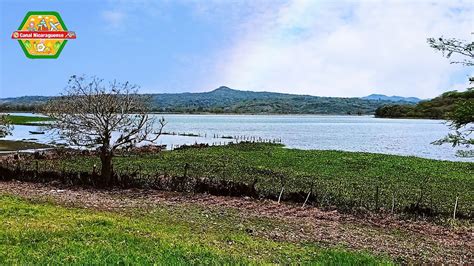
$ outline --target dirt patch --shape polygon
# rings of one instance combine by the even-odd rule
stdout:
[[[365,250],[379,254],[387,254],[399,262],[430,262],[458,264],[474,264],[474,231],[471,225],[455,228],[442,226],[420,220],[403,220],[391,215],[368,214],[363,217],[340,213],[336,211],[326,211],[312,207],[301,208],[301,206],[289,204],[278,204],[274,201],[264,200],[260,201],[248,198],[214,196],[202,194],[188,194],[139,189],[102,190],[73,187],[64,187],[42,184],[11,181],[9,182],[0,182],[0,193],[4,193],[16,195],[31,199],[47,199],[68,206],[88,208],[111,211],[116,211],[133,208],[152,208],[160,204],[177,206],[184,205],[194,205],[217,211],[222,208],[231,209],[243,217],[264,217],[284,222],[287,226],[264,232],[250,231],[251,234],[274,239],[296,242],[316,242],[324,246],[342,246],[354,250]]]

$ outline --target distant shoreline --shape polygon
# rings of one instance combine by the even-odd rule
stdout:
[[[217,116],[221,115],[223,116],[227,115],[232,116],[324,116],[331,117],[329,116],[360,117],[372,117],[378,119],[389,119],[400,120],[404,119],[417,120],[433,120],[446,121],[445,119],[435,118],[410,117],[378,117],[373,114],[352,115],[346,114],[328,114],[306,113],[302,114],[296,113],[287,114],[273,113],[212,113],[208,112],[198,113],[167,113],[153,112],[149,112],[149,114],[158,115],[189,115],[204,116],[208,115]],[[6,112],[0,111],[0,114],[30,114],[40,116],[44,116],[43,114],[39,113],[23,111],[10,111]]]
[[[253,115],[257,116],[261,115],[276,116],[296,116],[294,115],[309,116],[313,115],[320,116],[338,116],[357,117],[361,117],[374,116],[374,114],[364,114],[360,115],[354,114],[355,115],[349,114],[341,114],[333,113],[335,114],[317,113],[223,113],[201,112],[192,113],[170,112],[153,112],[153,111],[148,114],[161,115]],[[42,114],[37,112],[19,111],[0,111],[0,114],[31,114],[41,116],[45,116]]]

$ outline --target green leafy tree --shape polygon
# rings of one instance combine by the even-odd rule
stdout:
[[[449,59],[454,55],[463,57],[462,61],[455,60],[450,62],[453,64],[461,64],[467,66],[474,66],[474,42],[469,42],[462,40],[454,38],[445,38],[441,37],[439,38],[428,38],[427,41],[430,46],[435,49],[442,52],[445,57]]]
[[[474,152],[471,147],[474,145],[474,140],[472,136],[474,129],[473,125],[474,121],[474,98],[471,97],[458,102],[457,103],[453,111],[448,114],[448,118],[450,126],[453,131],[444,138],[434,142],[434,143],[439,145],[448,143],[455,147],[463,147],[464,149],[457,152],[458,156],[469,157],[474,157]],[[437,39],[433,38],[428,38],[427,41],[430,46],[435,49],[441,51],[446,58],[451,58],[453,54],[462,57],[462,61],[456,60],[450,62],[453,64],[461,64],[468,67],[474,66],[474,42],[469,42],[453,38],[449,38],[447,39],[442,37]],[[470,77],[469,79],[471,83],[474,82],[474,78]],[[472,92],[472,88],[467,90]]]
[[[449,115],[450,126],[453,131],[444,138],[434,142],[434,144],[440,145],[448,143],[448,144],[452,144],[453,147],[464,147],[464,149],[457,152],[457,155],[463,157],[474,157],[474,150],[471,148],[474,144],[474,140],[472,137],[474,130],[474,100],[470,99],[457,103],[456,108]]]

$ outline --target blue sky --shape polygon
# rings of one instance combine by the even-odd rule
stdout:
[[[449,36],[472,40],[474,9],[472,1],[389,1],[382,4],[378,1],[272,1],[268,0],[242,1],[229,0],[163,1],[139,0],[119,1],[37,1],[8,0],[0,2],[0,97],[31,95],[56,95],[62,91],[70,75],[76,74],[97,75],[105,79],[127,80],[140,85],[142,92],[161,92],[208,91],[222,85],[244,90],[273,91],[328,96],[362,96],[373,93],[408,96],[433,97],[449,89],[464,89],[467,85],[467,77],[473,70],[454,65],[426,45],[425,38],[433,36]],[[57,60],[33,60],[26,58],[17,42],[10,39],[11,33],[18,27],[27,11],[59,11],[69,30],[77,32],[77,39],[69,42]]]

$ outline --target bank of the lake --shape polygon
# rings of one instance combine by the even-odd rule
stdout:
[[[3,153],[9,152],[13,152],[29,150],[34,150],[52,148],[52,146],[35,142],[33,141],[22,141],[4,140],[0,139],[0,152],[5,152]]]
[[[160,189],[197,190],[204,192],[229,193],[244,196],[248,195],[253,196],[302,202],[308,197],[308,203],[324,207],[336,207],[342,210],[362,209],[371,211],[392,210],[397,213],[415,213],[421,215],[452,217],[455,204],[458,217],[472,217],[474,213],[474,163],[441,161],[412,157],[355,152],[286,149],[282,145],[241,143],[227,146],[218,146],[161,152],[156,154],[146,154],[118,156],[113,161],[115,171],[123,182],[123,186],[147,187]],[[41,172],[45,170],[45,179],[53,175],[49,171],[55,171],[57,175],[78,176],[77,173],[92,174],[95,165],[100,167],[100,160],[95,156],[82,156],[78,155],[45,160],[29,160],[15,164],[15,168]],[[196,185],[196,179],[203,179],[208,189]],[[232,190],[234,183],[245,185],[238,189]],[[177,185],[167,185],[173,179]]]
[[[222,139],[221,136],[229,136],[247,140],[256,139],[279,140],[288,148],[324,150],[338,150],[358,152],[366,152],[421,157],[441,160],[462,161],[474,161],[470,158],[460,158],[455,155],[456,150],[449,145],[436,146],[430,143],[446,136],[450,131],[444,120],[432,120],[422,119],[418,120],[404,119],[380,119],[369,116],[339,116],[317,115],[166,115],[158,114],[159,117],[164,116],[168,123],[164,131],[178,133],[174,135],[167,135],[159,138],[156,144],[165,144],[170,148],[185,144],[206,143],[213,145],[220,145],[232,141],[236,143],[237,139]],[[31,135],[29,131],[36,130],[35,127],[18,125],[14,128],[13,135],[6,138],[10,140],[26,140],[34,138],[39,142],[47,144],[52,142],[51,135]]]

